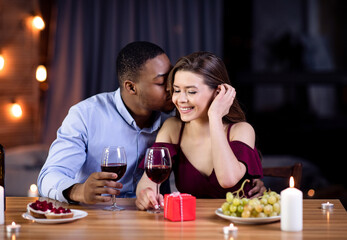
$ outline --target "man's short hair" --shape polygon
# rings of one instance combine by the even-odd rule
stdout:
[[[120,87],[123,88],[123,82],[127,79],[137,83],[137,75],[147,60],[152,59],[161,54],[165,54],[164,50],[155,44],[149,42],[143,41],[138,41],[127,44],[120,52],[117,57],[116,68],[118,78]]]

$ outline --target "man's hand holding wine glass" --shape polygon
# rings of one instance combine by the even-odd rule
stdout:
[[[87,180],[83,183],[76,184],[71,187],[66,194],[71,200],[87,204],[94,204],[100,202],[107,202],[111,200],[111,195],[118,195],[123,187],[123,183],[112,181],[111,179],[117,180],[118,176],[116,173],[106,172],[94,172],[89,176]]]
[[[101,161],[101,171],[103,172],[110,173],[111,178],[116,173],[116,179],[112,178],[108,179],[108,181],[112,181],[116,182],[122,178],[126,171],[127,165],[127,160],[125,150],[123,147],[116,146],[112,146],[110,147],[106,147],[104,150],[103,155]],[[112,201],[113,205],[109,207],[104,208],[104,210],[115,211],[125,210],[124,209],[124,208],[117,206],[116,201],[116,194],[112,194]]]

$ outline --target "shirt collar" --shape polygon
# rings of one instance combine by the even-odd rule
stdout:
[[[145,131],[146,132],[152,132],[157,130],[161,127],[162,121],[162,117],[160,112],[156,112],[155,115],[155,120],[151,127],[143,129],[140,129],[137,125],[135,121],[131,115],[128,111],[121,97],[120,90],[120,88],[119,88],[115,91],[114,95],[114,99],[116,108],[119,113],[122,117],[127,123],[135,128],[140,131],[141,130]]]

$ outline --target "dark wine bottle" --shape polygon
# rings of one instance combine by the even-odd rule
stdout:
[[[3,147],[0,143],[0,184],[4,189],[4,210],[6,210],[6,204],[5,199],[6,201],[5,194],[5,152]]]

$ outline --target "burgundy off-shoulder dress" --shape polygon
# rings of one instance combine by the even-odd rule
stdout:
[[[240,141],[233,141],[229,142],[229,145],[238,160],[244,163],[246,167],[246,172],[244,177],[232,188],[224,188],[219,185],[214,169],[210,176],[206,176],[199,172],[190,162],[182,151],[180,145],[182,133],[184,128],[184,124],[182,124],[178,143],[176,144],[157,142],[153,144],[153,147],[167,147],[170,153],[172,160],[172,169],[174,173],[176,187],[180,193],[188,193],[198,198],[225,198],[227,192],[233,192],[239,189],[243,181],[246,179],[252,180],[250,183],[246,183],[244,189],[245,193],[249,198],[248,192],[252,187],[252,181],[253,179],[262,177],[262,167],[260,158],[256,148],[253,149],[246,144]],[[144,158],[138,167],[144,168]],[[232,124],[230,124],[228,128],[228,140],[229,138],[229,131]]]

